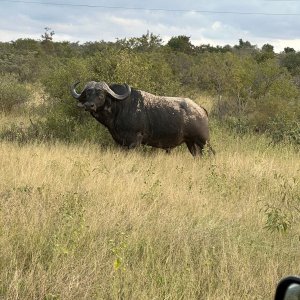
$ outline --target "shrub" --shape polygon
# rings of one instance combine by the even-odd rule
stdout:
[[[174,75],[170,66],[166,61],[162,52],[157,51],[149,53],[147,52],[143,53],[126,50],[113,50],[99,53],[90,59],[88,66],[89,65],[92,76],[96,81],[105,81],[108,83],[121,83],[125,82],[134,87],[151,93],[165,95],[177,95],[180,89],[180,85],[177,79]]]
[[[87,141],[96,142],[101,145],[105,146],[113,144],[112,139],[105,127],[98,122],[89,115],[89,113],[85,112],[78,111],[78,117],[70,117],[64,115],[63,109],[59,110],[57,107],[47,116],[46,120],[39,122],[39,135],[40,135],[47,139],[57,139],[62,140],[66,142],[78,142]]]
[[[69,142],[87,140],[102,141],[103,145],[109,138],[108,135],[104,127],[90,117],[89,113],[79,110],[76,105],[76,101],[71,97],[70,90],[70,85],[76,81],[80,80],[83,84],[87,81],[93,80],[92,75],[89,71],[87,59],[78,59],[74,58],[65,63],[58,61],[54,58],[52,61],[52,67],[42,75],[42,82],[45,87],[45,90],[49,95],[45,104],[43,117],[39,122],[39,135],[40,135],[47,139],[61,139]]]
[[[20,144],[24,144],[36,141],[41,142],[59,140],[70,143],[77,142],[83,142],[87,141],[99,144],[104,147],[113,145],[114,143],[107,130],[100,124],[90,117],[86,118],[84,124],[79,123],[75,120],[71,118],[66,118],[58,117],[55,113],[51,113],[45,120],[41,119],[30,123],[32,124],[26,126],[22,123],[14,123],[2,126],[0,133],[0,140],[12,141]]]
[[[269,122],[268,125],[267,135],[271,137],[273,143],[285,142],[300,146],[300,120],[291,120],[287,121],[281,118],[277,117]]]
[[[26,86],[25,84],[19,82],[16,76],[8,74],[1,74],[0,85],[0,108],[1,110],[6,112],[10,112],[15,108],[28,101],[32,95],[31,94],[29,90]]]
[[[256,61],[250,56],[243,58],[231,53],[225,54],[210,54],[203,57],[198,67],[196,65],[195,70],[199,72],[198,76],[199,84],[213,92],[216,96],[212,111],[214,116],[236,132],[243,133],[253,131],[262,133],[267,132],[271,137],[274,143],[283,141],[298,144],[299,126],[300,104],[299,100],[300,96],[299,90],[293,81],[292,77],[285,68],[281,67],[276,59],[267,59],[260,63]]]

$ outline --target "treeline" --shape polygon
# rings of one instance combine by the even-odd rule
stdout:
[[[300,53],[287,46],[282,53],[275,53],[272,45],[266,44],[261,48],[240,39],[237,45],[224,47],[207,45],[194,46],[187,36],[172,37],[165,45],[159,36],[149,33],[136,38],[119,39],[114,42],[90,42],[83,44],[67,42],[53,42],[52,37],[55,32],[46,32],[41,41],[29,39],[21,39],[7,43],[0,43],[0,109],[7,112],[14,111],[18,106],[33,97],[33,90],[28,88],[28,84],[42,86],[47,95],[44,108],[40,110],[41,118],[29,128],[35,135],[46,134],[68,140],[77,136],[86,136],[87,130],[84,126],[93,126],[86,114],[78,112],[70,97],[69,88],[70,84],[78,80],[84,83],[91,80],[121,83],[125,82],[135,87],[152,93],[173,96],[178,95],[195,98],[199,94],[208,94],[214,98],[211,115],[220,124],[240,133],[250,132],[267,133],[274,142],[290,142],[300,145]],[[99,134],[99,127],[89,130],[90,136]]]

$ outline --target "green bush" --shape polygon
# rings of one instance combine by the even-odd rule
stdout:
[[[41,79],[42,82],[48,95],[43,111],[42,118],[39,124],[39,134],[48,139],[59,139],[67,141],[83,140],[85,139],[102,141],[107,139],[107,135],[104,128],[86,112],[77,109],[76,100],[72,98],[70,91],[70,85],[78,80],[82,82],[81,89],[86,81],[92,80],[88,67],[88,60],[74,58],[65,62],[56,58],[52,58],[51,63],[52,64],[44,74]]]
[[[0,72],[7,73],[11,73],[17,75],[19,80],[22,82],[35,82],[39,78],[39,74],[43,67],[43,60],[47,60],[47,58],[42,56],[41,50],[39,42],[31,39],[19,39],[15,41],[8,43],[0,43]]]
[[[267,135],[271,137],[273,143],[277,143],[281,142],[290,143],[295,145],[300,146],[300,120],[289,120],[287,121],[281,118],[277,117],[276,118],[270,121],[268,125]]]
[[[197,48],[192,45],[186,36],[173,37],[170,41],[178,43],[170,46],[170,42],[164,47],[159,37],[148,33],[140,38],[119,40],[115,43],[102,41],[83,44],[64,42],[50,42],[46,48],[44,42],[27,39],[20,39],[14,42],[0,43],[0,111],[11,112],[31,98],[31,92],[26,87],[25,82],[42,84],[46,97],[44,103],[34,110],[37,127],[30,125],[26,137],[57,138],[68,141],[81,140],[85,138],[111,142],[105,128],[88,114],[77,109],[75,100],[70,95],[70,85],[79,80],[78,92],[89,81],[104,81],[108,83],[127,83],[135,88],[160,95],[192,97],[205,94],[215,96],[210,115],[235,133],[244,134],[250,132],[267,133],[274,143],[284,141],[299,144],[300,87],[299,72],[299,52],[291,51],[275,55],[272,45],[266,44],[260,50],[249,42],[240,40],[238,46],[218,48],[203,45]],[[24,127],[21,135],[17,125],[6,129],[4,135],[10,138],[23,139]]]
[[[246,118],[230,117],[229,116],[226,120],[226,125],[229,130],[235,134],[242,135],[247,134],[253,132],[254,129]],[[224,127],[224,124],[223,125]]]
[[[86,141],[96,143],[104,147],[114,145],[114,143],[109,133],[102,125],[92,118],[88,116],[86,118],[84,124],[78,122],[71,118],[63,118],[51,113],[45,120],[41,119],[33,122],[28,126],[26,126],[22,123],[14,123],[2,126],[0,133],[0,140],[16,142],[20,144],[24,144],[32,142],[42,142],[58,140],[70,143],[82,142]]]
[[[57,106],[53,111],[46,116],[46,120],[39,122],[39,135],[46,139],[57,139],[62,140],[66,142],[77,142],[88,141],[95,142],[103,146],[105,146],[113,144],[113,141],[111,137],[106,128],[89,115],[89,113],[80,111],[77,112],[79,116],[77,118],[65,116],[63,109],[62,108],[60,112]]]
[[[31,94],[29,90],[26,86],[25,84],[19,82],[16,76],[8,74],[1,74],[0,81],[0,110],[7,112],[11,112],[12,110],[28,101],[32,95]]]
[[[112,50],[98,53],[89,60],[88,64],[90,68],[90,73],[92,78],[97,81],[105,81],[108,83],[127,83],[133,87],[155,94],[175,96],[180,92],[180,84],[166,60],[163,53],[159,51],[153,52],[136,52],[126,49],[124,50]]]
[[[298,144],[299,121],[300,109],[300,95],[299,90],[295,84],[292,77],[285,68],[281,67],[276,59],[268,59],[259,63],[252,56],[242,57],[232,53],[205,54],[198,65],[194,66],[195,78],[198,78],[199,85],[215,94],[215,100],[212,111],[214,117],[220,120],[235,132],[242,134],[253,131],[261,133],[266,132],[271,136],[274,143],[285,141]]]

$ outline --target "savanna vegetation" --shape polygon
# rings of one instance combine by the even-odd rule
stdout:
[[[159,36],[149,33],[137,38],[122,39],[115,42],[90,42],[84,44],[54,41],[55,33],[47,28],[41,40],[22,39],[0,44],[0,197],[0,299],[272,299],[277,282],[283,276],[300,273],[300,155],[300,53],[288,47],[281,53],[275,53],[272,45],[266,44],[261,48],[241,39],[233,46],[192,45],[188,36],[177,36],[164,43]],[[212,143],[217,153],[215,157],[205,154],[202,158],[194,159],[183,145],[168,155],[159,150],[153,151],[145,147],[128,152],[116,146],[105,129],[85,112],[78,110],[69,92],[69,85],[79,79],[82,86],[87,81],[125,82],[137,88],[157,94],[190,97],[209,110]]]

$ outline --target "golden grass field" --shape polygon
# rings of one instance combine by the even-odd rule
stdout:
[[[212,143],[218,155],[194,159],[184,146],[175,150],[169,155],[162,151],[146,151],[142,149],[127,151],[115,147],[103,148],[94,143],[33,142],[23,143],[0,141],[0,299],[40,299],[45,300],[106,299],[272,299],[277,283],[283,276],[300,273],[300,153],[289,145],[270,146],[267,138],[256,136],[235,137],[218,126],[212,125]],[[12,123],[17,124],[21,130],[29,124],[32,108],[16,112],[12,115],[0,114],[0,129]],[[203,97],[199,101],[209,110],[211,106],[211,99]],[[41,98],[39,92],[30,105],[37,108]]]
[[[231,136],[224,132],[212,132],[212,143],[218,155],[194,159],[184,147],[174,151],[169,155],[160,150],[152,152],[139,150],[123,151],[117,148],[102,149],[95,144],[32,143],[21,145],[3,140],[0,145],[0,226],[0,299],[234,299],[272,299],[278,280],[284,276],[300,273],[300,231],[299,220],[300,192],[299,179],[300,167],[299,152],[288,146],[270,147],[265,139],[252,136],[241,138]]]

